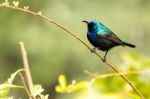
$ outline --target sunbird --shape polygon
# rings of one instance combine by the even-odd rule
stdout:
[[[96,20],[89,21],[89,22],[85,20],[83,21],[81,21],[87,24],[87,37],[89,41],[94,47],[91,51],[92,52],[96,51],[96,49],[103,51],[105,51],[105,54],[102,60],[105,61],[106,61],[106,57],[109,50],[116,46],[120,46],[120,45],[124,47],[125,46],[132,47],[130,48],[135,48],[136,46],[132,44],[125,42],[120,39],[119,38],[116,34],[115,34],[108,28],[100,22]]]

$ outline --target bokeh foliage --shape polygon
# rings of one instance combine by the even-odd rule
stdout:
[[[79,92],[80,89],[80,93],[78,93],[77,97],[73,99],[87,99],[87,97],[89,97],[96,99],[101,99],[99,98],[106,99],[139,99],[139,98],[134,92],[131,87],[118,76],[115,75],[115,74],[109,77],[101,77],[96,79],[90,87],[91,88],[88,88],[91,81],[87,81],[83,83],[83,81],[79,82],[78,83],[79,84],[74,84],[68,85],[69,86],[74,85],[73,89],[76,89],[76,87],[77,87]],[[148,68],[150,64],[150,59],[149,57],[145,57],[135,54],[131,54],[124,52],[122,55],[122,57],[124,61],[121,66],[122,69],[125,69],[126,73],[127,76],[140,91],[145,97],[147,99],[149,99],[150,95],[149,96],[150,82],[150,75],[149,77],[150,72],[150,68]],[[64,88],[63,87],[59,88],[59,90],[57,89],[58,85],[56,87],[56,91],[60,93],[70,93],[70,90],[69,88],[68,90],[66,84],[65,86],[66,90],[63,91]],[[66,82],[66,78],[63,77],[61,80],[59,77],[59,86],[62,86],[61,82]],[[76,86],[81,83],[82,83],[82,86],[78,86]],[[72,93],[75,91],[73,90],[71,91]],[[137,65],[137,61],[139,62]],[[106,75],[110,73],[105,74]],[[137,67],[138,64],[138,69]],[[81,98],[76,98],[79,97]]]

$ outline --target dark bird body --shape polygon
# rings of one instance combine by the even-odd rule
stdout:
[[[109,29],[101,23],[95,20],[89,22],[87,21],[81,21],[87,23],[87,37],[89,41],[95,48],[93,48],[92,52],[95,51],[96,47],[98,49],[106,52],[104,57],[103,60],[104,61],[106,60],[106,56],[108,51],[114,47],[117,46],[121,45],[122,46],[126,46],[134,48],[135,46],[135,45],[128,43],[125,42],[121,40]]]

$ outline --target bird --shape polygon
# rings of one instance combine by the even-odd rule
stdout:
[[[105,52],[105,54],[102,59],[102,61],[106,62],[104,61],[106,61],[106,57],[109,50],[117,46],[123,46],[123,47],[127,46],[133,48],[137,47],[134,45],[121,40],[118,36],[107,27],[100,22],[96,20],[93,20],[89,21],[83,20],[82,22],[86,23],[87,25],[87,37],[89,41],[94,47],[92,50],[91,48],[91,52],[95,52],[96,50],[97,49]]]

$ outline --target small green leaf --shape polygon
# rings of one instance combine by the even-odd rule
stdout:
[[[31,90],[32,95],[35,97],[43,92],[44,90],[41,85],[37,85],[39,84],[36,85],[35,84]]]
[[[63,74],[58,77],[59,86],[58,84],[55,88],[56,92],[63,93],[67,91],[67,80],[65,76],[65,74],[64,76]]]
[[[29,6],[24,6],[24,10],[28,10],[29,8]]]
[[[87,88],[88,84],[88,82],[84,81],[80,82],[76,84],[73,84],[73,83],[67,86],[66,92],[69,93],[80,90],[84,88]]]
[[[13,5],[16,7],[20,6],[19,5],[19,1],[13,1]]]
[[[5,6],[9,6],[9,4],[8,0],[4,0],[6,1],[3,3],[1,3]]]
[[[81,90],[82,89],[87,87],[88,86],[88,82],[84,81],[77,83],[74,87],[73,91]]]
[[[24,88],[22,86],[18,86],[11,84],[0,84],[0,90],[8,89],[15,88]]]
[[[60,75],[59,78],[59,83],[61,87],[61,88],[66,89],[67,84],[67,80],[65,76],[66,75]]]
[[[23,71],[23,69],[20,69],[16,71],[17,72],[12,73],[10,77],[6,80],[8,81],[6,81],[2,84],[0,84],[0,98],[6,98],[7,96],[7,99],[8,99],[8,94],[10,89],[15,88],[24,88],[21,86],[17,86],[12,84],[12,83],[16,76],[19,72]]]
[[[11,84],[0,84],[0,98],[8,97],[9,90],[13,88],[24,88],[22,86],[18,86]]]
[[[8,80],[4,83],[11,84],[12,83],[16,76],[19,72],[24,71],[24,69],[20,69],[15,72],[11,74],[10,78],[8,78]]]
[[[61,89],[63,88],[59,85],[58,84],[55,88],[55,91],[59,93],[64,93],[64,89]]]
[[[78,83],[76,83],[76,80],[72,80],[72,83],[68,85],[67,84],[67,80],[65,76],[64,75],[60,75],[58,79],[59,83],[60,84],[55,87],[56,92],[61,93],[69,93],[82,89],[87,87],[88,83],[89,82],[83,81],[82,81]]]
[[[39,97],[40,95],[40,99],[48,99],[49,95],[48,94],[46,95],[40,94]]]

